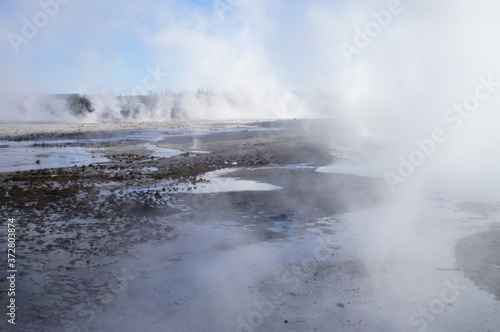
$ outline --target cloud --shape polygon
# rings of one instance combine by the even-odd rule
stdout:
[[[492,0],[482,0],[473,4],[466,1],[400,1],[401,12],[391,15],[389,23],[369,39],[369,43],[347,61],[341,49],[342,43],[353,44],[358,30],[363,30],[392,5],[390,1],[288,1],[240,1],[220,8],[220,2],[195,4],[190,2],[172,1],[159,2],[150,0],[140,4],[90,1],[84,3],[75,1],[60,6],[58,13],[27,45],[22,45],[19,54],[13,54],[7,39],[0,45],[2,51],[0,71],[9,79],[0,86],[1,91],[98,93],[104,90],[119,94],[127,94],[147,76],[146,67],[160,66],[168,75],[155,92],[167,89],[196,91],[200,86],[220,92],[243,92],[255,100],[258,107],[267,102],[271,102],[266,111],[277,105],[289,104],[295,97],[289,93],[294,90],[326,92],[334,101],[335,116],[350,117],[362,126],[365,118],[395,119],[388,133],[396,137],[407,134],[413,138],[428,130],[429,124],[438,122],[444,109],[467,94],[479,75],[499,72],[497,63],[500,47],[494,42],[498,24],[499,4]],[[3,33],[21,30],[23,16],[30,18],[41,8],[32,2],[20,2],[11,8],[15,15],[3,16],[0,28]],[[324,115],[311,104],[308,110],[301,109],[296,115]],[[253,114],[265,117],[266,113],[254,110]],[[269,117],[284,114],[270,111]],[[270,100],[267,95],[273,95],[280,100]]]

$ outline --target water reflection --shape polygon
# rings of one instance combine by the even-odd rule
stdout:
[[[331,164],[331,165],[320,167],[315,170],[319,173],[341,174],[350,175],[354,175],[362,177],[368,177],[379,178],[384,176],[384,170],[380,167],[372,165],[361,165],[339,164]]]
[[[14,142],[6,141],[0,142],[2,158],[0,160],[0,172],[20,171],[41,169],[50,168],[78,166],[89,165],[89,164],[110,161],[99,153],[93,153],[87,149],[82,147],[52,147],[34,146],[32,142]]]

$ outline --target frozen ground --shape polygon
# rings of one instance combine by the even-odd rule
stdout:
[[[44,131],[18,133],[21,142],[4,141],[6,152],[20,144],[44,143],[48,160],[60,149],[74,149],[103,159],[91,161],[95,166],[53,165],[47,162],[33,163],[32,171],[2,173],[2,218],[18,217],[21,231],[20,280],[18,331],[409,331],[499,331],[500,325],[498,238],[500,227],[500,197],[495,193],[485,196],[473,192],[438,188],[424,193],[410,184],[395,194],[389,192],[378,170],[365,160],[344,157],[359,152],[360,143],[339,132],[329,136],[313,129],[314,123],[293,122],[282,125],[239,123],[184,124],[180,127],[127,124],[115,124],[108,132],[86,130],[69,137],[65,127],[57,128],[57,137]],[[15,133],[15,126],[3,132],[6,139]]]

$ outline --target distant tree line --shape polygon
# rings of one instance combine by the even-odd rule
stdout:
[[[74,115],[82,115],[86,113],[90,113],[94,111],[94,110],[90,101],[86,96],[84,96],[77,94],[72,94],[68,96],[68,106],[71,111]]]

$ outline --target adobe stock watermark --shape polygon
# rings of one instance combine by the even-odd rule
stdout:
[[[240,6],[243,0],[227,0],[223,1],[217,0],[213,5],[215,12],[216,15],[220,21],[224,21],[227,17],[228,14],[231,13],[235,12],[238,6],[239,7]]]
[[[323,262],[332,256],[332,251],[341,247],[333,243],[332,236],[326,236],[318,239],[319,245],[314,248],[313,257],[305,257],[300,264],[295,264],[288,270],[284,271],[281,276],[281,282],[286,285],[290,291],[295,291],[299,288],[301,283],[316,270],[318,262]],[[282,300],[287,293],[282,291],[277,291],[267,300],[261,301],[255,300],[253,303],[254,310],[245,317],[237,316],[237,324],[236,332],[253,332],[262,326],[266,318],[272,315],[277,307],[276,302]]]
[[[413,327],[418,328],[417,332],[424,332],[430,323],[436,321],[438,316],[442,314],[446,309],[446,307],[456,301],[462,291],[467,289],[467,286],[459,284],[456,277],[452,283],[447,278],[443,282],[446,287],[441,292],[439,297],[431,301],[427,306],[418,308],[418,312],[410,313],[409,320],[409,324]]]
[[[147,65],[146,70],[148,74],[142,79],[142,84],[134,86],[131,90],[131,95],[146,95],[151,93],[159,88],[165,77],[167,77],[168,73],[161,71],[160,67],[156,66],[154,70]]]
[[[398,157],[399,163],[396,171],[386,171],[384,175],[386,181],[391,191],[395,192],[397,184],[402,184],[415,173],[416,169],[424,164],[435,152],[438,146],[446,142],[449,137],[445,129],[438,127],[431,132],[430,137],[414,141],[416,147],[406,158],[401,155]],[[500,86],[500,82],[495,81],[491,73],[488,77],[480,76],[478,79],[479,83],[472,94],[465,98],[461,103],[453,105],[452,108],[446,110],[443,114],[442,118],[445,123],[450,124],[453,130],[458,130],[462,125],[464,120],[469,118],[478,110],[482,103],[491,97],[497,91]]]
[[[20,30],[20,34],[11,31],[6,35],[15,53],[19,53],[20,46],[28,44],[30,40],[36,37],[40,30],[48,24],[51,18],[53,18],[59,14],[61,6],[67,4],[72,0],[39,0],[38,3],[40,10],[36,11],[29,19],[25,16],[21,17],[22,25]]]
[[[372,19],[366,23],[362,28],[356,26],[354,29],[355,34],[352,40],[352,43],[342,42],[340,45],[341,52],[348,63],[350,63],[354,54],[361,55],[362,50],[368,47],[371,43],[373,39],[380,35],[384,28],[386,28],[391,24],[393,17],[402,13],[405,8],[399,0],[392,0],[387,3],[386,9],[376,11],[371,11],[370,15]]]

